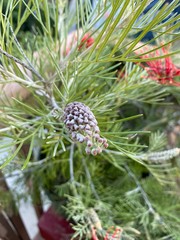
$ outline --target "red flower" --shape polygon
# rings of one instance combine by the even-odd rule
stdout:
[[[107,230],[105,237],[104,238],[104,240],[116,240],[121,238],[122,229],[118,227],[114,228],[112,225],[111,230],[110,228],[108,232]],[[109,231],[112,231],[111,235],[109,232]]]
[[[71,49],[77,46],[78,49],[79,50],[81,50],[83,48],[89,48],[94,42],[94,38],[89,36],[91,35],[88,33],[85,34],[82,38],[78,47],[77,45],[78,39],[78,32],[76,31],[74,31],[68,35],[66,42],[66,47],[64,50],[64,44],[61,49],[62,53],[63,56],[67,56],[70,53]],[[80,37],[82,34],[82,30],[80,30],[79,33]]]
[[[173,77],[180,76],[180,68],[176,67],[173,63],[171,57],[170,58],[169,56],[162,59],[159,59],[145,62],[140,65],[147,71],[149,78],[150,78],[160,83],[161,84],[169,85],[180,86],[180,82],[176,82]],[[161,52],[160,50],[156,50],[156,51],[146,54],[140,57],[143,59],[154,57],[158,57],[161,56]],[[168,54],[168,50],[163,47],[161,49],[163,54]]]
[[[117,240],[118,238],[118,240],[122,237],[121,236],[123,230],[119,227],[114,228],[113,225],[106,233],[103,239],[104,240]],[[96,231],[94,227],[92,227],[92,233],[91,231],[92,236],[91,240],[99,240],[99,239],[96,234]],[[112,233],[109,233],[110,232]]]
[[[94,38],[90,37],[89,38],[90,34],[88,33],[86,33],[83,37],[79,46],[78,49],[79,50],[84,46],[86,47],[84,48],[89,48],[94,42]]]

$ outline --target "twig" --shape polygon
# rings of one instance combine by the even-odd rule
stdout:
[[[22,170],[24,171],[19,170],[18,172],[13,172],[9,174],[7,174],[6,173],[5,178],[10,178],[15,176],[19,176],[20,173],[27,173],[35,171],[33,170],[39,167],[41,167],[42,164],[46,164],[47,163],[50,158],[51,160],[51,156],[48,156],[38,161],[33,162],[29,162],[28,164],[29,168],[26,170]],[[59,154],[60,154],[64,152],[64,150],[60,150],[56,153]],[[54,161],[53,162],[54,165],[56,163],[60,161],[58,160]],[[3,181],[4,177],[2,177],[1,179],[0,177],[0,182]],[[68,150],[71,148],[69,147],[65,148]]]
[[[43,95],[47,98],[48,102],[53,109],[55,108],[56,109],[60,109],[60,108],[57,103],[53,95],[52,91],[49,86],[49,82],[48,84],[46,80],[45,82],[45,80],[35,69],[23,62],[17,58],[13,56],[5,51],[0,47],[0,53],[1,53],[10,59],[11,59],[17,63],[18,63],[22,66],[34,73],[42,82],[44,86],[45,90],[45,92],[43,91],[40,92],[44,94]]]
[[[82,160],[82,162],[85,169],[86,174],[89,182],[90,184],[91,189],[93,193],[96,198],[96,199],[100,200],[100,198],[96,191],[95,187],[92,181],[90,173],[86,163],[86,161],[83,157]]]
[[[31,62],[26,55],[19,42],[16,36],[10,23],[8,19],[6,19],[9,25],[10,30],[13,36],[14,40],[16,43],[18,47],[20,52],[28,64],[27,66],[26,64],[26,68],[28,65],[31,69],[28,70],[32,71],[41,81],[45,82],[44,78],[40,75]],[[18,63],[22,65],[22,62],[20,62]]]
[[[1,66],[0,67],[0,77],[2,77],[1,82],[1,83],[5,83],[3,84],[18,82],[16,83],[27,85],[29,88],[29,86],[34,87],[38,89],[42,89],[43,88],[39,85],[37,85],[27,74],[26,76],[28,79],[28,81],[19,77],[14,74],[15,73],[10,72]],[[5,78],[3,80],[3,77],[7,77]]]
[[[159,222],[164,224],[164,222],[163,222],[161,217],[160,216],[155,210],[152,205],[146,193],[142,187],[140,183],[134,174],[130,169],[127,164],[125,165],[124,166],[124,167],[127,171],[129,175],[134,181],[136,183],[137,187],[139,190],[139,191],[141,194],[145,202],[148,207],[148,212],[152,213],[154,216],[155,220],[157,220]]]
[[[31,62],[26,55],[19,42],[17,38],[9,21],[9,20],[6,19],[8,22],[10,30],[13,36],[15,42],[20,52],[24,58],[26,60],[27,64],[23,62],[17,58],[11,55],[5,51],[1,48],[0,47],[0,52],[7,57],[13,60],[18,63],[22,66],[29,70],[37,76],[42,82],[44,86],[46,93],[43,93],[44,96],[47,97],[48,101],[52,108],[59,109],[60,109],[53,95],[52,88],[46,80],[40,75]]]
[[[42,77],[37,71],[34,66],[33,66],[31,62],[26,55],[19,42],[15,35],[12,27],[9,21],[10,20],[7,20],[10,28],[10,30],[16,43],[18,47],[20,52],[24,58],[27,62],[28,64],[31,68],[32,70],[33,68],[34,73],[43,81],[45,81]]]
[[[48,97],[51,97],[49,99],[51,100],[49,102],[53,108],[54,109],[56,109],[61,110],[56,101],[53,95]]]
[[[133,179],[142,195],[145,202],[149,209],[149,213],[150,212],[155,216],[157,217],[157,214],[148,198],[147,194],[145,192],[140,183],[134,174],[130,169],[127,164],[125,165],[124,166],[128,173],[131,178]]]
[[[32,172],[42,166],[43,163],[44,165],[47,164],[47,165],[51,163],[48,162],[49,159],[51,159],[51,157],[47,157],[43,159],[35,162],[29,162],[28,165],[30,167],[26,170],[22,170],[24,171],[19,170],[17,174],[17,172],[13,172],[10,174],[5,175],[5,178],[10,178],[15,176],[19,176],[20,173],[24,173],[23,174],[27,173]],[[50,164],[55,164],[59,162],[59,160],[55,160],[57,161],[52,161],[54,162]],[[3,181],[4,177],[1,178],[0,176],[0,182]],[[65,152],[61,150],[62,151],[57,152],[60,153]],[[77,184],[78,186],[78,183]]]
[[[136,188],[130,191],[126,192],[126,196],[129,196],[139,192],[140,188],[139,190],[139,187],[136,187]]]
[[[70,181],[73,182],[74,182],[74,175],[73,162],[74,148],[74,143],[71,144],[70,153],[69,161],[70,171]]]
[[[126,154],[122,152],[118,151],[111,150],[107,149],[105,149],[104,152],[115,154],[115,155],[126,156]],[[135,157],[135,155],[131,155],[134,157]]]
[[[47,161],[53,157],[50,156],[49,156],[45,157],[45,158],[38,161],[30,162],[28,164],[29,167],[37,166],[42,164],[43,163],[47,162]],[[58,155],[64,152],[64,150],[61,150],[56,153]],[[66,147],[66,150],[69,150],[70,148],[71,147]],[[54,161],[53,162],[54,164]]]
[[[10,59],[11,59],[16,62],[23,66],[24,67],[32,72],[40,79],[44,82],[46,81],[43,79],[43,78],[35,69],[23,62],[19,59],[13,56],[5,51],[0,47],[0,52],[4,55]]]

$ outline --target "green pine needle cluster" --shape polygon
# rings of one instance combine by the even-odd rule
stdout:
[[[151,79],[141,63],[162,58],[162,56],[143,59],[141,49],[145,49],[146,54],[153,52],[152,46],[157,50],[171,45],[171,50],[168,55],[175,60],[179,51],[176,47],[179,40],[179,32],[180,26],[179,15],[172,15],[168,17],[180,2],[176,0],[167,5],[161,0],[142,16],[141,14],[151,1],[146,0],[116,1],[108,0],[100,1],[93,7],[90,0],[78,0],[72,8],[70,1],[61,0],[57,1],[39,0],[13,0],[7,1],[3,0],[0,4],[0,84],[2,88],[0,99],[0,152],[7,152],[6,157],[0,158],[1,168],[4,173],[10,174],[17,169],[23,173],[23,180],[20,176],[17,184],[24,182],[33,186],[29,191],[35,200],[39,201],[39,193],[42,189],[52,202],[53,206],[72,222],[75,233],[73,238],[84,239],[91,239],[93,227],[99,239],[105,239],[108,230],[113,227],[122,229],[122,235],[117,239],[128,240],[134,239],[161,240],[176,240],[180,238],[179,228],[180,220],[179,169],[180,163],[179,157],[180,153],[178,135],[171,130],[171,136],[168,129],[178,126],[180,95],[180,88],[173,86],[162,85]],[[73,142],[63,121],[64,108],[69,103],[78,101],[83,103],[91,109],[98,123],[101,136],[107,139],[109,147],[100,154],[96,156],[86,154],[84,144]],[[7,96],[6,89],[11,90],[12,83],[25,92],[25,97],[19,92],[11,97]],[[87,33],[94,41],[90,47],[81,47],[82,39]],[[75,44],[68,45],[69,37],[74,26],[77,28]],[[141,43],[142,39],[149,31],[153,31],[154,39]],[[28,21],[34,21],[28,32],[23,32],[28,25]],[[173,133],[175,144],[170,142]]]

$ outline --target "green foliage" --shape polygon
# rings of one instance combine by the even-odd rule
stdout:
[[[157,151],[163,149],[163,146],[164,148],[167,144],[167,140],[164,133],[158,132],[154,132],[156,133],[152,133],[149,139],[149,151]]]
[[[147,47],[145,53],[154,51],[147,45],[155,41],[157,50],[162,47],[158,42],[162,42],[163,46],[174,45],[179,37],[179,22],[173,24],[177,19],[176,15],[163,22],[178,4],[177,0],[168,5],[164,5],[156,15],[155,13],[164,2],[160,1],[149,11],[140,17],[142,12],[148,4],[148,0],[136,1],[99,1],[93,10],[89,0],[83,1],[76,1],[76,8],[72,10],[68,8],[68,1],[49,1],[45,0],[17,1],[10,0],[0,2],[0,51],[1,55],[0,78],[0,85],[15,83],[24,88],[29,94],[29,99],[23,99],[21,94],[9,99],[3,92],[0,101],[1,123],[0,136],[1,144],[0,151],[8,151],[7,156],[1,160],[1,170],[9,173],[15,169],[22,169],[27,183],[33,183],[33,188],[29,190],[35,200],[39,201],[39,190],[43,189],[56,207],[74,222],[75,236],[81,239],[91,239],[92,231],[92,225],[96,227],[89,214],[89,209],[94,209],[102,228],[96,230],[99,239],[103,239],[107,230],[114,226],[123,228],[122,239],[158,239],[178,239],[179,213],[179,169],[178,158],[179,152],[163,161],[159,153],[168,147],[166,130],[170,122],[178,122],[179,88],[162,85],[149,78],[147,72],[138,63],[163,57],[149,57],[145,59],[140,58],[144,53],[134,53],[139,49]],[[90,108],[97,120],[101,136],[107,138],[109,147],[97,156],[86,155],[83,144],[73,142],[68,133],[62,118],[66,104],[75,101],[82,102]],[[69,32],[73,27],[75,23],[77,27],[77,42],[70,47],[70,52],[66,52],[68,45]],[[34,34],[32,30],[26,34],[24,41],[22,30],[31,18],[39,23]],[[79,47],[83,37],[87,32],[95,40],[91,47],[84,49]],[[139,47],[139,42],[150,30],[154,32],[155,38]],[[173,58],[180,51],[175,49],[168,54]],[[29,146],[26,154],[22,153],[24,145]],[[158,158],[155,162],[151,161],[152,154]],[[104,16],[108,10],[109,16],[105,20]],[[140,32],[139,36],[134,39],[134,35]]]

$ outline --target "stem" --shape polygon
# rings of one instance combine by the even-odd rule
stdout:
[[[83,157],[82,160],[82,161],[87,177],[90,184],[91,189],[93,193],[96,198],[96,199],[100,200],[100,198],[96,191],[94,184],[92,181],[92,180],[89,170],[87,166],[86,161]]]
[[[23,62],[17,58],[13,56],[5,51],[0,47],[0,53],[1,53],[10,59],[11,59],[17,63],[18,63],[35,74],[36,76],[44,82],[46,81],[42,78],[42,77],[35,69]]]
[[[70,169],[70,181],[73,182],[74,182],[74,175],[73,162],[74,148],[74,143],[71,144],[70,153],[69,161]]]
[[[7,57],[7,58],[11,59],[25,68],[29,70],[37,76],[42,82],[44,86],[45,92],[41,92],[43,91],[40,92],[44,94],[43,95],[47,98],[48,102],[51,107],[51,108],[60,109],[60,108],[57,103],[53,95],[52,86],[49,86],[49,83],[38,73],[34,67],[28,65],[17,58],[13,56],[5,51],[0,47],[0,53],[1,53]]]
[[[19,42],[15,35],[12,27],[9,21],[7,19],[9,26],[10,30],[13,36],[14,40],[16,43],[18,47],[20,52],[24,58],[26,60],[28,64],[31,68],[32,70],[33,68],[34,73],[43,81],[44,79],[42,77],[37,71],[30,61],[26,55]]]
[[[142,195],[143,198],[145,202],[149,209],[149,213],[150,211],[153,215],[157,216],[157,214],[154,209],[150,201],[149,200],[147,195],[142,187],[140,183],[134,174],[130,169],[127,164],[125,165],[124,166],[128,173],[131,178],[133,179]]]

